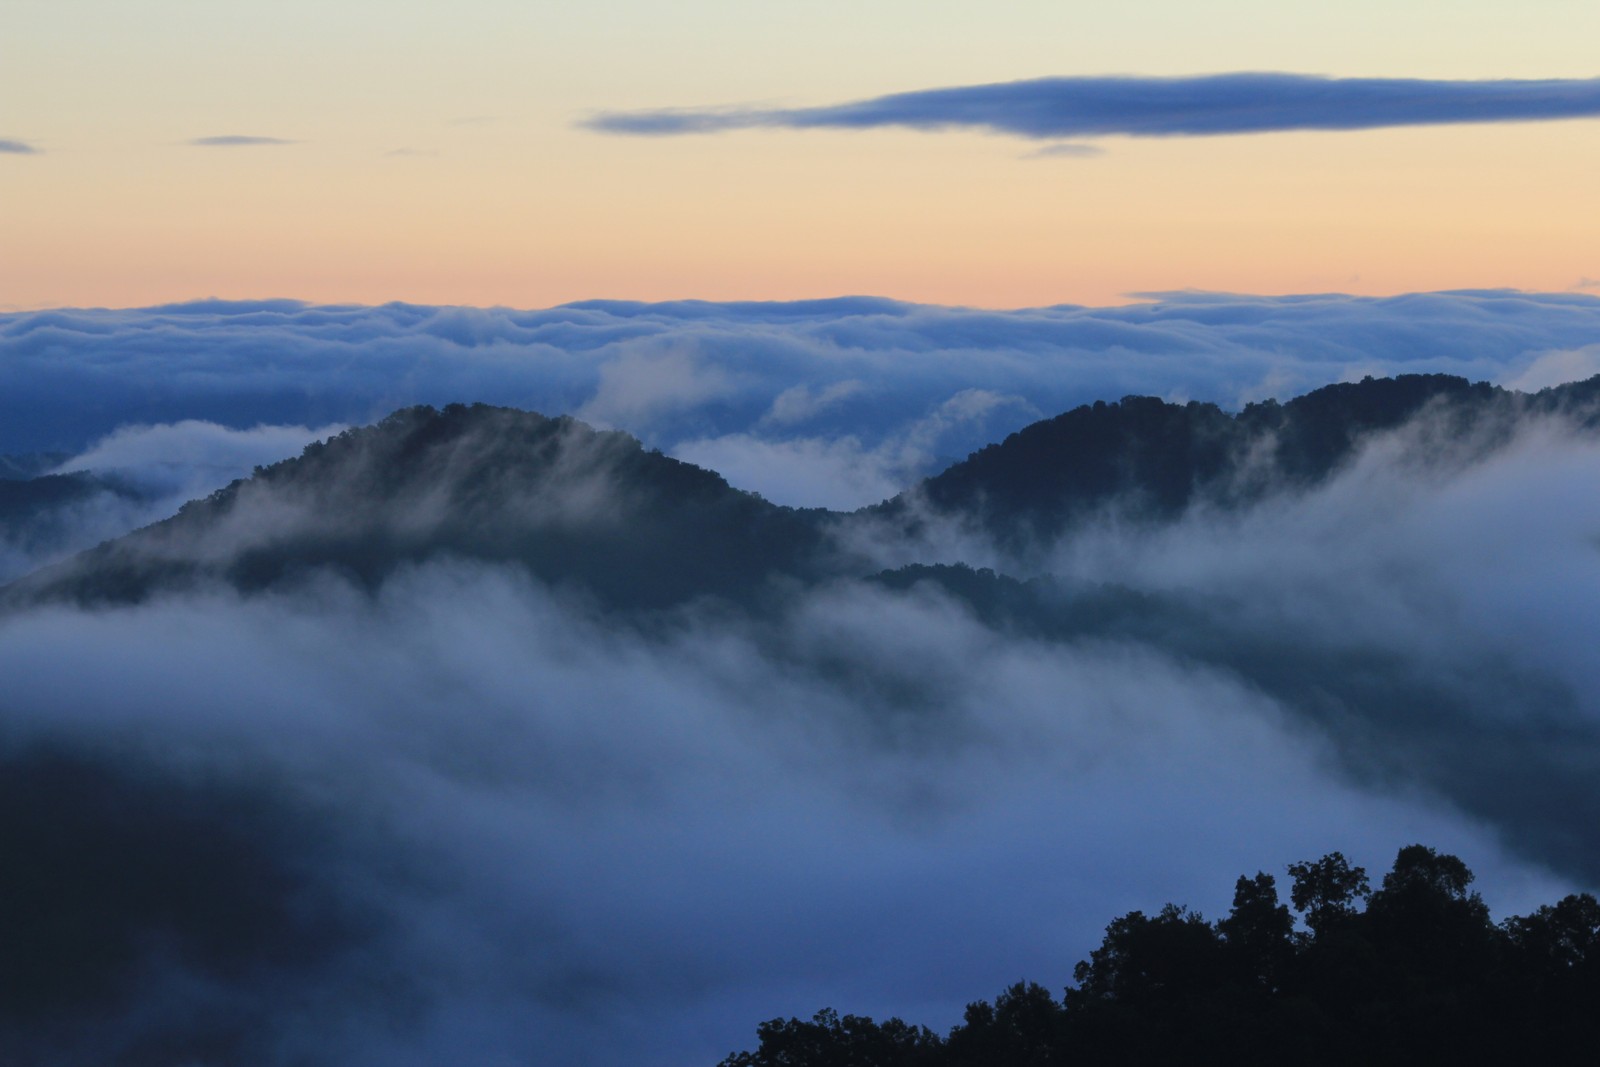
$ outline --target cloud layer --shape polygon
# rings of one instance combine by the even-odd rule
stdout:
[[[11,139],[0,139],[0,154],[37,154],[39,150],[35,146],[23,141]]]
[[[1126,136],[1205,136],[1297,130],[1349,130],[1437,124],[1540,121],[1600,116],[1600,79],[1451,81],[1412,79],[1337,78],[1285,73],[1232,73],[1189,77],[1062,77],[908,92],[830,106],[807,108],[699,108],[606,112],[583,122],[588,129],[615,134],[659,136],[759,128],[909,128],[923,130],[967,128],[1030,138]]]
[[[1455,292],[1372,299],[1345,296],[1257,297],[1186,293],[1150,294],[1150,302],[1114,308],[1057,307],[1002,311],[912,305],[870,298],[781,303],[639,303],[596,301],[532,311],[413,306],[315,306],[292,301],[205,302],[123,311],[69,309],[0,315],[0,452],[80,451],[126,424],[173,424],[196,419],[244,431],[259,424],[312,426],[371,422],[406,404],[485,401],[555,414],[568,413],[630,432],[651,446],[726,470],[738,485],[790,504],[856,506],[1035,420],[1080,404],[1132,394],[1213,401],[1230,408],[1270,396],[1285,398],[1333,381],[1402,372],[1435,372],[1540,386],[1583,375],[1600,329],[1600,299],[1579,293]]]
[[[1142,532],[1090,524],[1053,550],[1049,564],[1071,582],[1062,611],[1096,613],[1113,581],[1153,626],[1097,624],[1051,639],[985,621],[938,588],[843,581],[795,591],[754,615],[703,605],[637,624],[547,590],[515,570],[432,562],[367,593],[327,576],[256,598],[205,589],[118,609],[37,608],[0,617],[4,780],[83,783],[5,808],[0,831],[37,850],[16,828],[51,819],[126,860],[119,885],[219,886],[237,906],[167,914],[137,893],[95,899],[108,943],[158,947],[96,970],[110,994],[54,986],[61,1030],[30,1023],[2,1035],[45,1062],[110,1062],[158,1032],[208,1044],[165,1053],[240,1063],[424,1064],[437,1062],[706,1063],[747,1042],[757,1020],[832,1006],[951,1025],[965,1003],[1027,975],[1058,989],[1113,915],[1174,900],[1219,915],[1234,877],[1338,849],[1379,870],[1401,845],[1420,840],[1465,857],[1499,916],[1594,884],[1600,681],[1586,636],[1600,626],[1596,444],[1545,423],[1525,425],[1508,448],[1473,462],[1425,463],[1426,426],[1374,442],[1347,472],[1320,489],[1239,516],[1197,510],[1172,527]],[[959,529],[941,544],[882,541],[884,557],[1006,559]],[[40,870],[78,886],[99,856],[28,852],[10,871]],[[178,876],[160,874],[173,825],[191,842]],[[786,401],[796,418],[821,396]]]

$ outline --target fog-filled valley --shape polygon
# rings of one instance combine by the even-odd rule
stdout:
[[[24,1064],[707,1064],[748,1043],[756,1021],[834,1007],[950,1027],[968,1002],[1025,977],[1060,991],[1113,916],[1174,901],[1219,917],[1235,877],[1339,851],[1376,869],[1419,840],[1465,858],[1497,919],[1600,884],[1600,666],[1600,386],[1591,339],[1599,301],[1436,294],[1437,351],[1393,340],[1398,311],[1345,298],[1295,304],[1180,295],[1141,311],[985,314],[892,305],[583,307],[525,316],[430,309],[235,308],[208,331],[183,325],[213,308],[1,317],[7,368],[110,366],[115,338],[162,336],[192,373],[140,389],[107,370],[77,428],[18,419],[4,441],[0,565],[0,856],[0,1038]],[[230,410],[206,370],[280,343],[284,359],[325,360],[334,343],[378,353],[338,364],[320,404],[272,379]],[[517,331],[539,331],[553,363],[496,344]],[[582,344],[611,345],[628,328],[646,340],[585,361]],[[379,340],[328,335],[388,321]],[[1114,334],[1117,359],[1077,357]]]

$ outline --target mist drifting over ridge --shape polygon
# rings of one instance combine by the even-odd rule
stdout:
[[[206,926],[172,918],[139,892],[91,897],[109,926],[101,989],[65,986],[15,1033],[48,1062],[156,1062],[172,1047],[233,1062],[430,1063],[464,1055],[486,1062],[710,1062],[745,1039],[753,1020],[829,1004],[948,1021],[972,993],[1028,975],[1058,986],[1113,913],[1179,898],[1214,915],[1226,901],[1206,898],[1240,872],[1340,849],[1378,860],[1420,839],[1468,856],[1498,914],[1592,884],[1596,680],[1582,635],[1595,632],[1598,451],[1584,405],[1543,407],[1503,394],[1467,432],[1428,397],[1350,445],[1320,478],[1272,485],[1244,502],[1204,493],[1170,513],[1139,520],[1131,485],[1018,549],[969,508],[907,496],[902,513],[827,528],[843,545],[831,573],[780,579],[746,606],[693,597],[636,616],[517,562],[455,552],[404,557],[372,583],[323,565],[254,588],[202,578],[121,606],[44,602],[0,617],[0,667],[9,685],[3,758],[18,781],[65,764],[109,808],[148,814],[111,822],[93,802],[36,800],[13,809],[7,840],[34,849],[28,827],[60,819],[126,862],[121,881],[195,899],[210,885],[272,887]],[[553,455],[529,468],[534,520],[632,515],[652,484],[622,474],[649,452],[614,438],[587,466]],[[378,449],[372,473],[448,489],[477,474],[471,434],[419,467]],[[346,493],[351,514],[398,498],[392,524],[422,514],[402,492]],[[72,883],[102,860],[47,852],[36,868]],[[254,504],[293,532],[324,513],[280,508],[267,491]],[[957,562],[995,566],[997,577],[925,568],[872,577],[874,568]],[[175,820],[202,844],[188,865],[161,844]],[[238,549],[204,522],[183,557]],[[241,938],[214,937],[247,920],[275,934],[271,953]],[[573,488],[584,507],[551,507],[549,485]],[[405,440],[436,438],[422,415]]]

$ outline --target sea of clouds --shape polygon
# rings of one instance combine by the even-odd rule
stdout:
[[[1134,394],[1211,401],[1230,409],[1268,397],[1287,398],[1331,382],[1410,372],[1442,372],[1531,390],[1600,372],[1600,297],[1492,291],[1368,298],[1344,296],[1254,297],[1196,293],[1151,294],[1150,301],[1115,308],[1061,307],[1000,311],[915,305],[867,297],[783,303],[640,303],[593,301],[534,311],[402,305],[318,306],[289,301],[196,303],[132,310],[56,310],[0,315],[0,453],[90,452],[116,432],[156,426],[176,450],[178,432],[216,436],[202,422],[237,431],[368,423],[404,405],[478,401],[582,418],[724,474],[732,483],[785,504],[847,508],[870,504],[1026,424],[1088,402]]]

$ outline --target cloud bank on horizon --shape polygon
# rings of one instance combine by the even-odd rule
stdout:
[[[1092,401],[1136,394],[1216,402],[1229,409],[1267,397],[1285,399],[1334,381],[1409,372],[1442,372],[1531,390],[1600,372],[1600,297],[1482,290],[1373,298],[1336,295],[1264,297],[1196,293],[1145,294],[1152,302],[1116,307],[1063,306],[1004,311],[917,305],[864,297],[782,303],[592,301],[539,310],[415,306],[317,306],[294,301],[203,302],[130,310],[61,309],[0,315],[0,454],[52,451],[77,455],[124,427],[208,422],[234,430],[367,423],[406,405],[480,401],[577,417],[634,434],[648,445],[717,470],[735,484],[783,503],[846,508],[876,502],[939,467],[1040,418]]]
[[[1305,130],[1360,130],[1406,126],[1498,122],[1528,122],[1600,116],[1600,79],[1480,80],[1437,80],[1390,78],[1341,78],[1291,73],[1241,72],[1181,77],[1118,76],[1056,77],[905,92],[829,106],[792,108],[714,107],[606,111],[580,122],[583,127],[603,133],[643,136],[681,135],[757,128],[836,129],[906,128],[933,131],[964,127],[1033,139],[1119,135],[1139,137],[1208,136]]]

